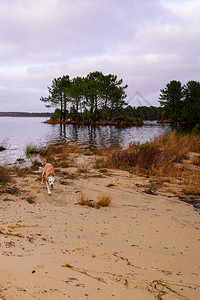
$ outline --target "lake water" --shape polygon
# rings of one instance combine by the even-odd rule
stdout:
[[[0,117],[0,144],[4,143],[7,150],[0,152],[0,164],[9,163],[7,164],[13,163],[19,158],[25,158],[25,150],[27,145],[32,144],[38,146],[45,146],[52,143],[57,143],[66,141],[72,143],[78,142],[84,147],[88,147],[93,149],[99,145],[106,147],[113,145],[120,145],[124,147],[128,146],[132,142],[144,143],[165,132],[170,130],[170,126],[167,124],[157,124],[156,121],[146,121],[144,126],[140,127],[118,128],[114,126],[103,126],[97,127],[68,125],[64,126],[59,124],[53,125],[43,123],[48,118]]]

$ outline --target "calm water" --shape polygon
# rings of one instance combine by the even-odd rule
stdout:
[[[31,144],[39,146],[44,146],[51,143],[56,143],[66,141],[71,143],[78,142],[84,147],[89,147],[93,149],[99,145],[106,147],[113,145],[121,145],[124,147],[128,146],[131,142],[138,142],[142,143],[153,138],[158,135],[170,130],[170,126],[166,124],[162,125],[155,122],[157,121],[147,121],[145,126],[140,127],[122,128],[117,128],[113,126],[97,127],[68,125],[64,126],[59,124],[53,125],[43,123],[48,118],[30,118],[0,117],[0,144],[4,143],[7,149],[6,151],[0,152],[0,164],[5,163],[14,163],[19,158],[25,158],[25,153],[26,145]]]

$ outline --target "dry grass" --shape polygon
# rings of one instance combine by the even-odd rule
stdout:
[[[28,167],[21,168],[17,166],[13,167],[12,169],[17,176],[20,177],[24,177],[31,173],[31,169]]]
[[[64,151],[66,149],[63,149],[63,152],[59,154],[59,159],[63,161],[67,161],[69,158],[69,153]]]
[[[81,150],[79,144],[70,145],[67,143],[62,143],[64,144],[50,145],[45,148],[41,148],[39,152],[40,155],[46,159],[46,162],[51,163],[55,166],[53,167],[61,167],[66,168],[70,166],[71,165],[71,161],[69,162],[71,159],[70,154],[72,153],[76,153],[74,154],[80,153]]]
[[[174,160],[173,156],[170,155],[169,151],[165,150],[158,146],[153,144],[149,144],[147,148],[141,148],[138,146],[133,149],[128,148],[127,150],[115,151],[110,154],[109,157],[115,167],[126,170],[134,172],[138,174],[163,176],[167,171],[167,174],[172,167]]]
[[[37,171],[40,167],[42,167],[43,164],[39,161],[37,160],[33,160],[31,166],[29,167],[21,167],[17,165],[16,167],[16,165],[11,168],[12,172],[13,172],[19,177],[26,177],[29,173],[30,175],[33,171]]]
[[[88,173],[89,171],[88,164],[84,163],[85,164],[81,164],[77,166],[77,169],[79,173]]]
[[[182,174],[182,182],[183,180],[182,192],[187,195],[191,195],[198,196],[200,195],[200,170],[192,170],[194,171],[185,170]]]
[[[2,234],[8,236],[12,236],[23,237],[23,235],[21,233],[13,231],[13,230],[8,227],[4,226],[0,226],[0,234]]]
[[[107,157],[104,157],[96,159],[95,163],[94,164],[94,168],[98,169],[107,168],[111,168],[115,167],[115,166],[110,158],[110,155],[108,151],[107,153]]]
[[[188,134],[183,136],[181,136],[174,132],[154,138],[151,142],[147,142],[141,145],[137,144],[131,144],[127,149],[123,150],[119,149],[109,152],[105,158],[99,159],[96,163],[96,167],[114,167],[141,175],[169,178],[179,178],[182,185],[182,189],[185,194],[196,195],[200,195],[200,171],[197,170],[191,165],[199,167],[200,161],[199,157],[184,165],[184,161],[190,152],[200,153],[200,136],[196,136]]]
[[[177,161],[181,161],[182,159],[186,158],[188,153],[190,152],[194,152],[199,153],[200,151],[200,136],[196,136],[192,134],[180,135],[175,132],[173,132],[161,136],[154,139],[153,143],[157,143],[157,144],[166,148],[169,152],[175,156],[176,160]]]
[[[188,135],[180,136],[174,132],[172,132],[156,138],[152,141],[141,145],[135,144],[130,145],[126,150],[116,150],[112,152],[107,156],[107,160],[112,162],[115,167],[126,170],[134,172],[138,174],[158,176],[173,176],[176,169],[176,164],[182,162],[182,160],[186,158],[189,152],[200,152],[200,136]]]
[[[99,196],[97,203],[97,206],[105,207],[109,206],[112,200],[112,197],[110,195],[106,195],[102,194],[104,195]]]
[[[77,201],[78,204],[84,206],[92,207],[96,208],[105,207],[109,206],[112,200],[112,197],[109,195],[100,195],[97,201],[91,200],[86,196],[82,193],[80,194],[79,195]]]
[[[83,193],[80,193],[78,196],[78,197],[77,201],[79,205],[84,205],[89,206],[89,203],[92,201],[88,199],[90,198],[86,197]]]
[[[5,185],[10,182],[11,182],[11,180],[10,169],[8,167],[4,166],[0,166],[0,184]]]
[[[77,143],[73,144],[75,145],[68,145],[68,147],[67,148],[69,149],[67,149],[68,153],[80,153],[81,152],[81,148],[79,144]]]
[[[122,148],[119,144],[117,147],[117,145],[115,146],[106,147],[102,146],[98,146],[95,150],[94,153],[97,155],[102,156],[100,157],[107,156],[107,154],[116,150],[122,150]]]
[[[200,157],[196,158],[191,162],[195,165],[200,166]]]
[[[68,161],[60,161],[60,162],[59,166],[63,168],[67,168],[71,166],[70,165]]]

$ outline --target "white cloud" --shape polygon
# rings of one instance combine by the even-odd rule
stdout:
[[[128,99],[138,91],[152,104],[157,104],[159,91],[169,80],[176,79],[185,82],[191,79],[199,80],[198,74],[200,61],[199,57],[200,49],[200,20],[198,15],[200,4],[198,0],[177,1],[141,0],[127,0],[123,1],[117,0],[73,0],[10,0],[0,2],[0,110],[45,110],[44,105],[39,100],[40,96],[47,94],[47,88],[54,78],[68,73],[71,77],[84,76],[91,71],[100,70],[106,74],[110,73],[115,74],[124,79],[124,83],[128,83]]]

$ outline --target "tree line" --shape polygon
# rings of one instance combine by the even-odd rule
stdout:
[[[162,119],[169,119],[174,122],[179,121],[193,122],[196,123],[200,122],[200,82],[194,81],[190,81],[184,85],[179,81],[173,80],[167,84],[165,88],[160,90],[160,104],[163,109]]]
[[[89,73],[86,77],[76,77],[72,79],[67,75],[53,79],[51,86],[47,88],[49,93],[48,97],[41,97],[40,100],[44,102],[47,107],[58,107],[52,117],[56,121],[64,122],[68,119],[75,122],[108,123],[114,122],[131,124],[136,121],[145,120],[169,120],[173,122],[179,121],[194,122],[198,123],[200,120],[200,82],[194,81],[190,81],[184,85],[179,81],[173,80],[168,83],[165,88],[160,90],[160,107],[151,106],[149,107],[145,106],[133,107],[124,100],[127,96],[125,91],[128,86],[123,84],[123,79],[118,80],[116,75],[105,75],[101,72],[97,71]]]

